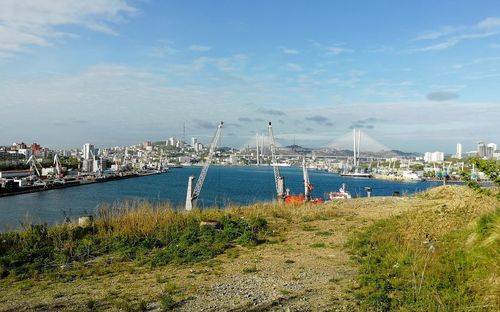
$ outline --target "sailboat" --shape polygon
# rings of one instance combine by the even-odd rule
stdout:
[[[361,137],[361,131],[356,129],[353,129],[353,164],[352,171],[347,171],[347,167],[341,174],[341,176],[345,176],[357,178],[370,178],[372,177],[371,173],[365,172],[361,172],[359,166],[360,145]]]

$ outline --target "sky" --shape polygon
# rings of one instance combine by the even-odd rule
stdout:
[[[478,141],[500,143],[500,1],[456,1],[402,1],[236,0],[203,1],[135,0],[0,0],[0,145],[37,142],[54,149],[79,147],[88,142],[100,147],[136,144],[147,140],[158,141],[173,136],[181,138],[194,136],[208,144],[220,121],[224,121],[222,145],[237,147],[254,144],[256,133],[266,133],[268,121],[272,121],[276,140],[285,145],[294,143],[307,147],[329,146],[358,127],[380,145],[405,151],[441,151],[453,153],[457,143],[462,143],[464,151],[473,150]]]

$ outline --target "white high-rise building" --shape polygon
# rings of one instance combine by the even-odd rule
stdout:
[[[93,159],[93,156],[91,155],[95,155],[95,152],[93,144],[87,143],[83,145],[83,149],[82,154],[84,159],[86,160]]]
[[[494,154],[497,149],[497,145],[494,143],[488,143],[486,146],[486,158],[490,159],[493,158]]]
[[[424,156],[424,161],[427,162],[440,162],[444,161],[444,153],[442,152],[426,152]]]
[[[193,137],[191,139],[191,147],[195,148],[196,149],[197,145],[196,147],[198,140],[197,142],[197,138]]]
[[[457,159],[461,159],[462,157],[462,144],[460,143],[458,143],[456,147],[456,155],[455,155]]]

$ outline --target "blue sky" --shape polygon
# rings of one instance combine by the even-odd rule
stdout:
[[[53,148],[74,147],[90,142],[102,147],[129,144],[181,135],[185,123],[188,136],[196,136],[207,143],[219,120],[225,121],[223,144],[239,147],[253,143],[256,132],[265,132],[267,121],[273,121],[276,135],[283,144],[295,143],[311,147],[334,145],[353,127],[360,127],[368,135],[388,148],[410,151],[454,151],[455,144],[461,142],[466,150],[472,150],[477,141],[500,142],[500,90],[500,1],[159,1],[95,0],[79,1],[35,0],[0,0],[0,103],[3,114],[0,144],[36,141]]]

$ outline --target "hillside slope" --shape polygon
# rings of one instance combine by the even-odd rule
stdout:
[[[32,310],[49,311],[115,310],[241,311],[314,311],[337,310],[343,311],[362,310],[404,310],[405,305],[421,311],[426,307],[408,305],[406,293],[395,285],[388,285],[386,276],[406,278],[406,273],[410,273],[409,281],[400,284],[411,293],[415,288],[411,273],[418,272],[417,290],[421,283],[418,298],[427,291],[427,273],[421,278],[423,266],[428,273],[439,266],[439,260],[425,260],[425,252],[430,248],[427,242],[421,261],[414,262],[410,256],[406,259],[386,259],[393,256],[399,257],[401,250],[411,250],[411,244],[422,245],[424,241],[437,242],[457,229],[470,229],[471,233],[477,233],[477,224],[483,215],[493,215],[493,221],[485,220],[487,229],[483,234],[469,235],[463,246],[481,245],[494,246],[498,243],[499,227],[493,214],[499,206],[495,198],[477,194],[464,187],[441,187],[413,197],[375,198],[362,198],[319,205],[295,206],[257,205],[220,211],[196,212],[201,220],[220,219],[221,215],[229,215],[236,220],[249,220],[257,217],[267,221],[267,230],[258,234],[265,242],[258,244],[242,244],[241,236],[215,258],[193,262],[152,265],[148,253],[129,261],[113,253],[101,255],[86,261],[76,261],[58,267],[56,275],[43,272],[22,277],[11,274],[0,280],[0,311]],[[494,309],[497,302],[494,295],[499,289],[498,263],[485,274],[474,274],[466,292],[473,294],[481,291],[475,286],[484,285],[487,290],[477,300],[484,303],[483,309]],[[474,250],[487,264],[495,254],[484,255],[492,250],[489,246],[486,252]],[[399,270],[388,275],[387,266],[393,267],[397,263]],[[390,244],[398,252],[387,252]]]

